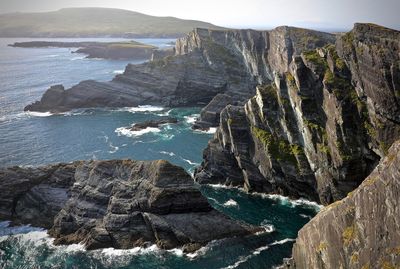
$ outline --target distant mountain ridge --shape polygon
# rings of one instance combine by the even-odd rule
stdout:
[[[65,8],[57,11],[36,13],[16,13],[0,14],[0,37],[103,37],[107,36],[114,37],[169,37],[173,38],[182,36],[196,28],[225,29],[206,22],[191,20],[186,20],[173,17],[158,17],[127,10],[106,8]]]

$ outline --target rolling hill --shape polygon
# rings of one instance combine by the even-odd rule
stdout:
[[[103,8],[66,8],[57,11],[37,13],[16,13],[0,14],[0,37],[102,37],[106,36],[115,37],[178,37],[182,36],[194,28],[224,29],[212,24],[200,21],[178,19],[174,17],[157,17],[127,10]]]

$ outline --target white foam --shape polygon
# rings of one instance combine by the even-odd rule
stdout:
[[[289,242],[293,242],[297,240],[291,238],[287,238],[279,241],[276,241],[270,244],[270,246],[277,245],[282,245]]]
[[[200,165],[200,164],[187,159],[181,157],[182,160],[190,164],[191,165],[195,165],[196,166]]]
[[[55,115],[50,112],[40,112],[28,111],[24,113],[28,114],[27,115],[35,117],[48,117],[53,115]]]
[[[119,147],[117,146],[113,146],[112,143],[109,143],[109,147],[112,149],[108,152],[112,154],[117,152],[119,149]]]
[[[124,72],[124,70],[114,70],[113,73],[116,74],[123,74]]]
[[[314,208],[317,211],[322,210],[323,206],[315,202],[311,201],[301,198],[302,199],[293,200],[285,196],[280,195],[276,194],[269,194],[254,192],[249,193],[247,192],[242,188],[238,187],[234,187],[221,184],[206,184],[209,186],[213,188],[237,189],[242,192],[244,192],[249,195],[259,196],[262,198],[271,199],[277,201],[279,201],[281,204],[286,205],[293,207],[298,206],[306,206]]]
[[[286,244],[284,243],[296,241],[294,240],[296,239],[287,238],[279,241],[276,241],[266,246],[262,246],[254,250],[251,255],[245,256],[240,256],[240,259],[233,264],[226,267],[220,268],[223,269],[233,269],[239,267],[239,265],[246,262],[250,259],[260,254],[261,252],[266,250],[270,248],[270,246]]]
[[[172,254],[179,257],[183,256],[184,252],[183,254],[183,250],[178,248],[176,248],[172,249],[166,251]]]
[[[145,105],[139,105],[141,106],[133,107],[126,107],[118,109],[117,111],[124,111],[133,113],[140,112],[152,112],[161,111],[165,109],[165,108],[157,106]]]
[[[311,219],[312,217],[304,214],[300,214],[300,216],[307,219]]]
[[[238,203],[234,200],[232,199],[230,199],[223,204],[223,205],[227,207],[238,207]]]
[[[168,155],[172,157],[173,156],[175,156],[175,153],[171,152],[163,151],[158,152],[165,155]]]
[[[119,127],[121,128],[117,128],[115,131],[118,135],[119,136],[135,137],[143,135],[149,133],[157,133],[161,131],[159,128],[149,127],[146,128],[138,131],[132,131],[126,127]]]
[[[82,60],[86,58],[86,56],[80,56],[78,57],[74,57],[70,59],[71,61]]]
[[[187,123],[191,124],[195,123],[195,122],[198,118],[200,115],[198,114],[192,114],[194,115],[184,116],[184,117]]]
[[[171,114],[172,109],[169,110],[163,113],[159,113],[155,115],[162,116],[169,116],[170,112]]]
[[[208,134],[212,134],[216,133],[217,129],[217,127],[211,127],[206,130],[202,130],[198,129],[194,130],[194,132],[204,133]]]

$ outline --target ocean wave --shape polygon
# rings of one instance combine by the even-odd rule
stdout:
[[[275,228],[274,225],[270,224],[269,220],[263,220],[260,224],[260,226],[264,228],[265,232],[272,233],[274,230],[275,232]]]
[[[115,70],[114,69],[113,74],[123,74],[125,70]]]
[[[223,204],[225,207],[239,207],[238,203],[234,200],[232,199],[230,199]]]
[[[191,114],[193,115],[185,116],[184,117],[185,121],[189,124],[191,124],[195,123],[195,122],[198,118],[201,115],[197,114]]]
[[[148,127],[142,130],[136,131],[132,131],[126,127],[119,127],[121,128],[117,128],[115,131],[118,135],[119,136],[135,137],[143,135],[149,133],[157,133],[162,131],[158,128]]]
[[[158,113],[155,115],[160,116],[169,116],[172,111],[172,109],[169,110],[163,113]]]
[[[10,122],[14,120],[17,120],[29,117],[29,114],[26,112],[20,112],[22,113],[17,113],[5,115],[0,117],[0,122]]]
[[[213,134],[216,133],[217,129],[217,127],[211,127],[206,130],[204,130],[198,129],[194,130],[194,132],[209,134]]]
[[[304,214],[300,214],[301,217],[308,219],[312,219],[312,217]]]
[[[30,226],[31,225],[14,226],[10,226],[11,222],[9,221],[2,221],[4,222],[0,222],[0,242],[3,241],[10,235],[20,234],[24,234],[35,231],[35,232],[40,231],[44,231],[44,229]]]
[[[54,114],[50,112],[40,112],[30,111],[26,111],[28,112],[24,112],[29,116],[38,117],[46,117],[53,116]]]
[[[207,186],[214,188],[235,189],[236,189],[249,195],[258,196],[265,199],[269,199],[273,200],[278,201],[283,205],[287,205],[291,207],[301,206],[305,206],[310,207],[318,211],[322,209],[323,205],[318,204],[318,203],[301,198],[296,200],[292,199],[288,197],[277,194],[268,194],[264,193],[252,192],[251,193],[247,192],[241,187],[228,186],[223,184],[207,184]]]
[[[197,166],[201,164],[192,161],[188,159],[186,159],[182,157],[181,158],[181,159],[191,165]]]
[[[175,156],[175,153],[171,152],[163,151],[158,152],[165,155],[168,155],[172,157],[173,156]]]
[[[275,241],[272,243],[265,246],[262,246],[256,249],[252,252],[252,254],[246,256],[242,256],[238,257],[241,258],[233,264],[226,267],[220,268],[223,269],[233,269],[238,267],[242,264],[246,262],[250,259],[254,257],[259,255],[262,252],[269,249],[271,246],[280,245],[284,244],[288,242],[292,242],[296,240],[295,239],[287,238],[279,241]]]
[[[117,146],[112,145],[111,141],[109,144],[109,147],[112,149],[108,152],[111,154],[116,153],[119,149],[119,147]]]
[[[74,57],[69,60],[73,61],[82,60],[86,58],[86,56],[77,56],[79,57]]]
[[[140,105],[136,107],[127,107],[116,109],[116,111],[129,112],[133,113],[140,112],[151,112],[162,111],[165,109],[164,107],[147,105]]]

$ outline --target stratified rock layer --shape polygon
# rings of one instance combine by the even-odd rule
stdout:
[[[241,186],[250,191],[273,192],[296,197],[303,197],[327,204],[345,197],[347,193],[355,189],[377,164],[393,141],[400,136],[399,105],[398,94],[400,79],[399,32],[374,25],[356,24],[353,30],[347,34],[339,37],[336,46],[332,45],[304,52],[299,56],[294,56],[288,68],[280,73],[275,73],[274,83],[257,87],[256,95],[243,106],[227,106],[220,115],[220,126],[204,153],[204,161],[195,174],[195,179],[201,183],[218,183]]]
[[[388,154],[361,185],[344,199],[325,208],[299,231],[298,237],[293,248],[293,258],[287,268],[307,269],[312,268],[323,268],[328,269],[347,268],[351,269],[356,268],[370,269],[381,268],[399,268],[400,264],[400,209],[399,205],[400,193],[400,141],[393,143]]]
[[[161,59],[156,52],[152,61],[138,65],[128,65],[123,74],[117,76],[109,82],[84,81],[66,90],[60,86],[49,88],[40,101],[27,106],[24,110],[62,112],[76,108],[95,107],[119,107],[143,105],[161,105],[170,107],[185,106],[204,106],[208,103],[218,94],[226,94],[231,96],[231,102],[243,102],[254,95],[256,84],[272,81],[275,72],[281,73],[287,71],[292,55],[296,55],[307,49],[311,49],[334,42],[334,36],[330,34],[303,29],[287,27],[279,27],[271,31],[237,30],[228,30],[224,31],[201,29],[196,29],[183,38],[177,40],[174,54]],[[218,125],[218,117],[206,117],[201,122],[205,127]],[[222,110],[222,106],[212,105],[208,114],[206,110],[202,115],[217,114]]]
[[[54,237],[56,244],[84,243],[88,249],[112,247],[117,248],[128,248],[156,243],[159,247],[167,249],[183,246],[187,250],[192,251],[212,240],[235,236],[243,236],[259,230],[233,220],[212,208],[207,200],[195,186],[193,180],[184,170],[165,161],[150,161],[115,160],[111,161],[85,161],[34,168],[24,168],[14,167],[0,169],[0,220],[11,220],[16,223],[25,223],[49,229],[49,234]]]

